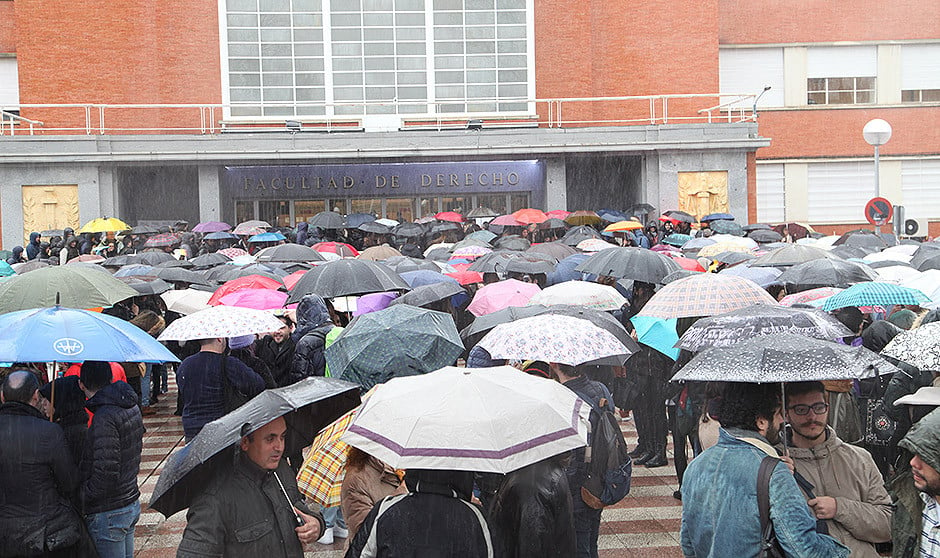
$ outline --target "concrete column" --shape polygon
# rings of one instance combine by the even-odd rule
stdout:
[[[784,98],[785,106],[803,106],[807,105],[807,47],[785,47],[784,52]]]
[[[803,222],[808,221],[808,165],[804,163],[786,163],[784,167],[785,211],[785,217],[787,221],[799,221]]]
[[[201,222],[221,220],[220,186],[218,166],[200,165],[198,169],[199,216]]]
[[[886,44],[877,46],[877,76],[876,87],[877,103],[882,104],[897,104],[901,102],[901,45]]]
[[[100,216],[114,217],[124,219],[125,216],[119,215],[119,207],[117,187],[114,178],[114,168],[109,166],[102,166],[98,168],[98,181],[99,203]]]
[[[567,210],[567,194],[566,167],[564,158],[552,158],[546,160],[546,188],[545,207],[547,211],[559,209],[563,210]]]
[[[879,161],[879,177],[881,198],[882,196],[896,205],[904,205],[905,202],[902,189],[902,161],[897,160]],[[920,201],[916,199],[909,199],[906,203],[915,205]]]

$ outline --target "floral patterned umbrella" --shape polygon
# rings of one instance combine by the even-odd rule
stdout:
[[[845,289],[833,287],[822,287],[820,288],[812,289],[787,295],[780,300],[781,306],[792,306],[796,304],[807,304],[815,300],[827,298],[839,293]]]
[[[174,321],[161,334],[157,340],[164,341],[185,341],[199,339],[219,338],[223,337],[228,338],[252,334],[273,332],[281,328],[284,324],[270,312],[232,306],[217,306],[199,311]]]
[[[895,358],[921,370],[940,371],[940,322],[932,322],[908,331],[903,331],[893,338],[882,351],[882,355]]]
[[[537,360],[566,364],[574,366],[587,362],[616,357],[625,360],[632,352],[611,333],[588,321],[568,316],[553,314],[543,314],[496,326],[477,344],[489,352],[494,359]]]
[[[747,279],[738,276],[707,273],[700,273],[674,281],[665,286],[650,299],[638,315],[668,319],[673,318],[711,316],[728,312],[756,304],[778,304],[768,293],[755,283]]]
[[[591,282],[581,281],[568,281],[550,286],[535,294],[529,301],[529,305],[543,305],[547,306],[564,305],[573,305],[593,309],[605,311],[620,309],[627,301],[617,290],[612,287]]]
[[[238,257],[248,255],[248,252],[242,249],[231,247],[233,248],[220,249],[217,253],[221,254],[231,259],[234,259]]]
[[[861,346],[855,347],[790,333],[758,336],[726,347],[716,347],[705,350],[691,360],[673,377],[671,381],[714,381],[759,383],[812,381],[848,379],[863,379],[896,372],[899,370],[875,353]]]

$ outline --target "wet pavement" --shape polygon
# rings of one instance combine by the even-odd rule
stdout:
[[[599,542],[600,558],[637,558],[682,557],[679,541],[681,504],[671,496],[677,487],[669,446],[670,466],[650,469],[641,466],[634,469],[631,493],[624,501],[603,511]],[[157,414],[143,418],[146,428],[139,480],[141,494],[142,514],[135,533],[135,556],[142,558],[166,558],[173,557],[186,525],[185,510],[167,519],[147,506],[159,475],[169,455],[183,446],[183,432],[180,418],[173,415],[176,398],[175,384],[171,378],[170,393],[163,395],[156,406]],[[305,555],[314,558],[341,558],[344,553],[345,539],[337,539],[333,545],[314,544]],[[636,445],[636,435],[632,421],[623,421],[622,427],[630,449]]]

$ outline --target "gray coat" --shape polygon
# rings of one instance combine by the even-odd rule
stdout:
[[[246,558],[303,558],[303,548],[294,530],[296,526],[293,512],[274,476],[275,471],[263,470],[239,452],[232,470],[215,476],[203,493],[196,497],[187,513],[187,525],[177,553],[177,558],[229,557]],[[290,496],[294,506],[303,512],[314,516],[320,524],[321,533],[326,528],[320,512],[312,512],[306,507],[298,490],[293,472],[283,459],[275,472]]]

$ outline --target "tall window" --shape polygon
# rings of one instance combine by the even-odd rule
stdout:
[[[759,164],[756,168],[757,220],[763,223],[778,223],[786,220],[786,205],[784,165],[777,163],[772,164]]]
[[[874,164],[870,161],[830,162],[808,164],[807,170],[808,192],[808,220],[815,223],[864,222],[864,204],[875,195],[874,176]]]
[[[813,105],[834,104],[863,104],[876,102],[877,49],[873,46],[851,46],[847,47],[810,47],[807,53],[807,104]]]
[[[532,54],[530,13],[532,0],[223,0],[226,16],[222,37],[227,67],[223,78],[234,117],[267,117],[333,115],[527,112],[533,77],[528,64]]]
[[[940,102],[940,44],[906,44],[901,46],[901,102]]]

